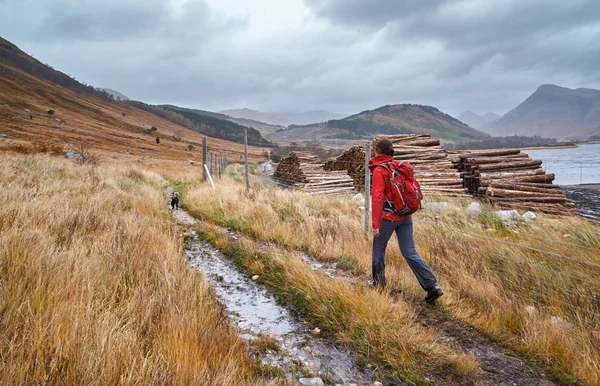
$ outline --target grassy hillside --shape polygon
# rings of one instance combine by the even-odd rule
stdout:
[[[542,85],[529,97],[521,104],[498,120],[489,125],[484,127],[485,131],[497,136],[520,135],[532,136],[537,135],[549,138],[579,138],[584,139],[595,134],[600,134],[600,90],[580,88],[572,89],[551,85]]]
[[[93,87],[82,84],[66,75],[43,64],[21,51],[15,46],[4,40],[0,40],[0,133],[10,138],[0,139],[0,149],[19,147],[38,147],[51,148],[63,151],[84,145],[113,157],[121,157],[178,160],[182,162],[188,159],[201,163],[201,151],[202,135],[151,113],[112,100],[109,94],[97,91]],[[243,145],[214,138],[208,140],[212,150],[227,155],[230,160],[239,161],[243,155]],[[254,163],[263,159],[264,148],[250,147],[250,156]],[[189,151],[189,145],[197,150]],[[158,137],[160,144],[156,143]]]
[[[248,133],[248,143],[257,146],[272,146],[272,144],[261,136],[261,132],[251,127],[241,125],[235,122],[231,121],[229,117],[223,114],[215,113],[199,110],[184,108],[168,105],[162,106],[167,109],[175,112],[190,120],[193,125],[193,129],[211,136],[231,140],[240,143],[244,143],[244,130],[247,129]]]
[[[579,218],[556,218],[541,216],[533,223],[517,222],[509,225],[495,217],[490,207],[485,207],[480,214],[465,210],[471,199],[450,199],[451,206],[448,211],[422,211],[415,215],[415,232],[417,248],[437,275],[446,293],[439,305],[454,322],[468,324],[551,372],[566,384],[598,385],[600,381],[600,310],[598,300],[600,285],[596,279],[600,274],[600,235],[598,225]],[[206,186],[193,187],[187,194],[189,211],[201,219],[237,230],[256,240],[275,243],[283,249],[303,251],[317,258],[320,263],[346,267],[351,283],[366,283],[371,273],[371,239],[364,234],[362,213],[355,208],[361,203],[338,197],[319,197],[255,184],[251,194],[243,194],[243,184],[221,183],[218,197]],[[250,272],[276,279],[275,285],[281,293],[300,303],[312,317],[341,339],[370,348],[366,354],[372,360],[380,353],[392,353],[398,338],[411,358],[419,358],[419,350],[433,350],[425,331],[409,329],[402,319],[380,325],[380,318],[395,318],[394,310],[366,313],[358,310],[365,296],[369,296],[369,303],[375,308],[392,301],[409,316],[421,308],[423,292],[394,244],[390,244],[387,267],[388,289],[381,294],[368,293],[320,279],[309,279],[305,270],[293,262],[280,263],[281,255],[261,255],[251,249],[249,257],[243,251],[250,248],[247,243],[230,253],[249,267]],[[406,366],[413,374],[427,372],[418,365],[432,358],[430,353],[415,363],[405,359],[399,364],[394,354],[381,359],[389,365]],[[475,371],[466,357],[454,357],[453,364],[462,363],[463,374]],[[440,348],[437,359],[443,362],[451,357]],[[427,197],[429,201],[449,201],[447,197]],[[429,349],[415,345],[414,336]],[[215,236],[223,248],[229,243]],[[389,329],[396,330],[394,338],[388,337]]]
[[[0,309],[2,313],[0,335],[0,384],[72,385],[76,384],[205,385],[217,378],[220,385],[253,385],[252,364],[238,335],[223,319],[223,312],[210,286],[199,272],[190,270],[182,256],[183,240],[173,226],[165,194],[166,181],[156,174],[141,169],[109,163],[97,167],[77,166],[68,160],[40,155],[28,156],[0,153],[0,234]]]
[[[290,126],[288,130],[276,133],[272,137],[273,141],[282,142],[319,140],[354,140],[367,139],[379,134],[428,133],[448,142],[454,142],[466,139],[484,138],[488,135],[470,127],[454,118],[430,106],[404,104],[402,105],[388,105],[374,110],[370,110],[338,120],[330,120],[321,124],[302,126]]]

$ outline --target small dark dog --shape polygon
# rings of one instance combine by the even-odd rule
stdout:
[[[175,210],[178,209],[179,209],[179,193],[174,191],[171,197],[171,209]]]

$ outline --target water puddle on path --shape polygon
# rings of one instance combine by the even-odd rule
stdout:
[[[311,333],[314,327],[295,318],[286,307],[280,305],[264,286],[260,285],[238,270],[234,263],[209,244],[200,241],[196,231],[189,229],[190,238],[186,246],[185,256],[190,266],[204,272],[243,338],[249,341],[266,336],[276,340],[280,350],[267,350],[261,358],[264,365],[281,368],[288,379],[310,378],[307,373],[324,380],[326,384],[339,385],[371,385],[369,378],[354,367],[351,354],[343,347]],[[174,216],[181,225],[193,225],[198,222],[183,210],[174,211]],[[304,375],[299,375],[299,368],[303,370]]]

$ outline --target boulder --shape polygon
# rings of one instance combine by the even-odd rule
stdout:
[[[500,220],[512,220],[521,218],[517,210],[499,210],[501,211],[496,211],[495,214]]]
[[[300,384],[301,384],[305,386],[324,386],[324,383],[322,379],[320,378],[300,378],[299,380]]]
[[[194,165],[194,161],[190,160],[186,160],[185,163],[187,165]]]
[[[81,155],[80,155],[72,150],[67,150],[65,153],[65,154],[69,159],[73,160],[77,160],[81,159]]]
[[[467,211],[477,213],[481,212],[481,204],[477,202],[471,202],[467,207]]]
[[[522,215],[523,220],[527,222],[530,222],[536,219],[537,217],[534,212],[528,211]]]

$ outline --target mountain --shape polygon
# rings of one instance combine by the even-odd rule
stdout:
[[[12,43],[0,38],[0,133],[3,137],[0,141],[0,149],[11,149],[19,151],[30,149],[45,149],[61,153],[69,149],[77,150],[81,146],[85,146],[111,157],[145,157],[152,159],[183,161],[188,159],[200,161],[203,135],[157,115],[114,100],[109,93],[81,83],[65,74],[42,63],[25,53]],[[210,148],[228,156],[231,161],[243,159],[243,144],[209,137]],[[264,149],[251,146],[248,154],[254,163],[264,159]],[[160,144],[155,143],[158,136]]]
[[[99,88],[98,90],[104,91],[105,92],[111,95],[116,100],[126,101],[130,99],[129,98],[123,94],[117,91],[111,89],[105,88]]]
[[[221,113],[234,118],[244,119],[248,119],[261,122],[275,126],[287,126],[292,124],[301,125],[323,122],[329,120],[343,118],[344,115],[321,110],[302,112],[297,113],[293,112],[262,112],[245,108],[241,109],[234,109],[221,111]]]
[[[332,120],[319,124],[299,126],[292,126],[288,129],[274,134],[270,139],[280,142],[291,142],[321,140],[337,140],[336,145],[340,140],[353,141],[369,139],[379,134],[428,133],[447,142],[454,142],[466,139],[475,139],[488,137],[488,135],[469,126],[431,106],[427,106],[411,104],[403,104],[399,105],[387,105],[374,110],[369,110],[338,120]]]
[[[487,124],[496,120],[500,119],[501,117],[495,113],[489,112],[483,115],[479,115],[471,111],[465,111],[457,118],[462,122],[463,122],[476,129],[480,129]]]
[[[536,91],[517,107],[506,114],[499,120],[484,127],[485,131],[495,136],[524,135],[530,136],[537,135],[542,137],[564,139],[568,138],[575,139],[584,139],[592,135],[600,134],[600,90],[582,88],[572,89],[547,84],[539,87]]]

